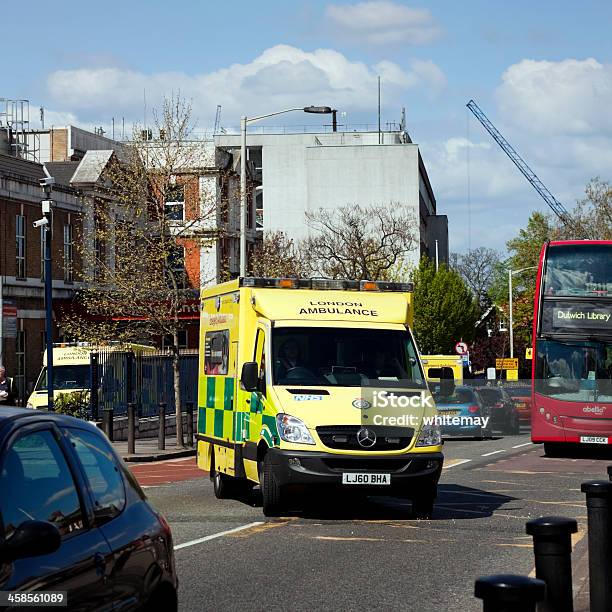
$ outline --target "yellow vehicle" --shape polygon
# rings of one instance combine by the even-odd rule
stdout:
[[[53,351],[53,359],[54,399],[62,394],[78,391],[89,391],[91,387],[90,372],[90,356],[93,351],[110,350],[154,351],[153,347],[136,344],[112,343],[104,346],[80,343],[62,343],[54,344]],[[29,398],[26,407],[37,409],[47,409],[48,400],[47,387],[47,351],[45,350],[43,357],[43,366],[36,383],[34,389]]]
[[[209,471],[217,498],[234,496],[258,483],[261,487],[264,514],[271,517],[281,512],[290,491],[334,486],[376,494],[404,496],[413,500],[413,513],[423,517],[431,514],[443,463],[440,432],[433,419],[436,413],[409,326],[412,319],[412,287],[406,284],[358,281],[243,278],[202,290],[198,402],[197,463],[202,470]],[[380,399],[393,397],[412,403],[389,414]]]
[[[461,356],[455,355],[422,355],[421,358],[425,372],[426,377],[429,382],[439,383],[441,375],[441,368],[450,368],[453,374],[455,385],[463,385],[463,362]]]

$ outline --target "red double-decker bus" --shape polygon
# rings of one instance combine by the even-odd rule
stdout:
[[[567,444],[586,444],[603,445],[612,444],[612,241],[557,241],[545,243],[541,251],[536,288],[533,343],[532,442],[544,443],[546,455],[554,456]]]

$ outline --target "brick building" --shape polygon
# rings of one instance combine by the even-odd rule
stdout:
[[[33,227],[33,222],[41,218],[41,204],[44,194],[39,182],[45,175],[41,164],[0,153],[0,297],[2,320],[0,339],[0,362],[6,366],[8,376],[15,378],[21,401],[25,397],[40,372],[45,341],[44,278],[44,245],[41,230]],[[75,289],[75,274],[79,267],[78,254],[75,243],[82,235],[82,205],[77,192],[73,187],[57,182],[53,191],[55,206],[52,217],[53,299],[71,299]]]

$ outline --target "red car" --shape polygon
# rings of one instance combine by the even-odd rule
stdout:
[[[521,386],[519,387],[506,387],[506,390],[511,397],[518,411],[521,424],[530,424],[531,418],[531,387]]]

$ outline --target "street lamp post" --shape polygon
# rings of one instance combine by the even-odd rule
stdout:
[[[331,107],[323,106],[310,106],[288,109],[251,118],[244,116],[241,119],[241,164],[240,183],[241,197],[240,220],[240,276],[245,278],[247,265],[247,201],[246,168],[246,154],[247,150],[246,145],[247,125],[266,118],[290,112],[301,111],[308,113],[321,114],[331,114],[334,112]]]
[[[45,194],[45,199],[41,202],[43,219],[35,222],[34,227],[40,227],[44,240],[44,290],[46,347],[47,361],[47,389],[48,403],[47,410],[54,411],[53,344],[52,298],[52,214],[53,202],[50,197],[55,180],[48,175],[40,181]]]
[[[509,334],[510,354],[510,358],[514,358],[513,335],[513,287],[512,278],[514,274],[517,274],[528,270],[537,268],[537,266],[532,266],[516,270],[508,269],[509,302]]]

